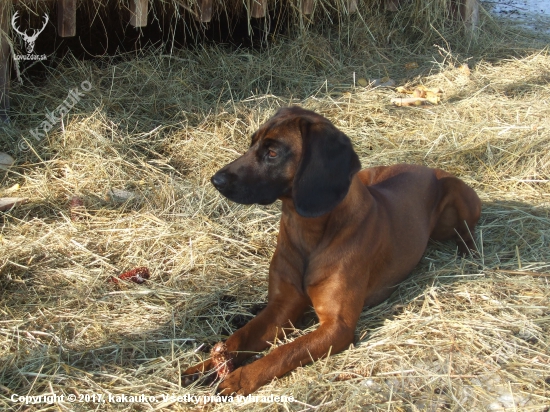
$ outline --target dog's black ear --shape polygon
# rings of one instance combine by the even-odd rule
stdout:
[[[347,194],[353,175],[359,171],[361,167],[359,159],[352,147],[350,139],[327,120],[323,118],[322,121],[312,121],[306,118],[300,118],[300,126],[302,141],[302,158],[293,182],[293,199],[296,210],[303,217],[317,217],[329,212],[341,202]]]

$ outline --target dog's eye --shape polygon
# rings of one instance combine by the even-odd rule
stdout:
[[[275,158],[277,157],[277,153],[275,151],[271,150],[269,150],[268,153],[268,157],[271,158]]]

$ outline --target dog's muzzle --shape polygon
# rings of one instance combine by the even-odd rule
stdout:
[[[228,177],[226,173],[224,172],[219,171],[211,177],[211,182],[217,190],[223,193],[223,191],[226,187],[228,183]]]

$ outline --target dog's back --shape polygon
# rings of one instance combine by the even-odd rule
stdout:
[[[461,180],[451,174],[440,169],[434,169],[419,165],[399,164],[390,166],[380,166],[362,170],[358,174],[359,178],[377,200],[384,203],[384,207],[392,211],[392,222],[398,225],[403,224],[402,219],[408,222],[407,225],[417,222],[429,232],[429,237],[435,240],[455,239],[462,253],[467,253],[467,248],[474,249],[472,234],[473,230],[479,219],[481,211],[481,201],[473,189]],[[426,207],[418,208],[418,204],[422,204]]]

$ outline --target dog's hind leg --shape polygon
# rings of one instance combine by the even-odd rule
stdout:
[[[434,215],[436,218],[430,237],[435,240],[440,240],[455,239],[457,243],[459,250],[462,254],[467,254],[469,250],[475,251],[475,243],[473,237],[475,227],[479,219],[481,211],[481,202],[475,191],[459,179],[447,174],[439,179],[441,194],[440,200],[436,208]]]

